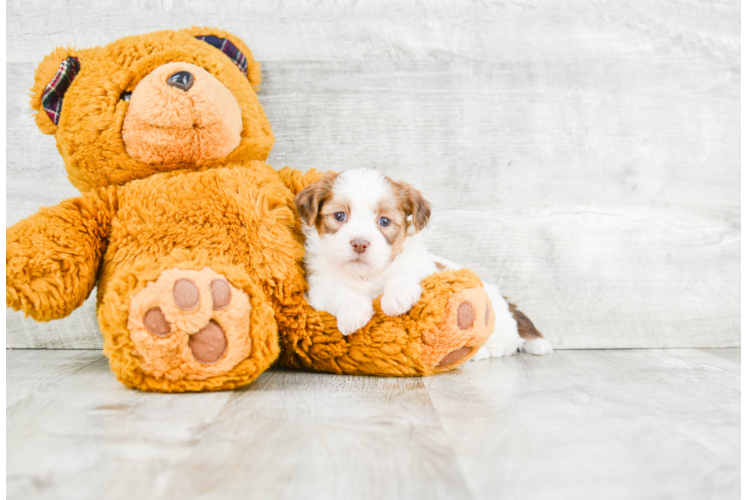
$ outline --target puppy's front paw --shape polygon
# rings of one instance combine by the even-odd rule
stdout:
[[[414,283],[400,284],[395,288],[386,290],[381,299],[381,307],[383,312],[389,316],[398,316],[408,312],[419,299],[422,293],[422,288],[420,284],[416,282]]]
[[[346,336],[358,330],[367,324],[374,314],[374,309],[371,299],[362,296],[356,297],[342,305],[338,310],[337,319],[337,326],[340,333]]]

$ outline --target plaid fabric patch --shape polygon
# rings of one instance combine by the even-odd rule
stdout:
[[[80,64],[77,57],[68,57],[62,61],[58,70],[53,79],[46,85],[42,95],[42,107],[54,123],[58,124],[60,117],[64,94],[67,90],[80,69]]]
[[[228,56],[242,72],[245,76],[247,75],[248,63],[246,57],[241,52],[230,40],[210,35],[202,35],[194,37],[196,38],[210,44],[218,49]]]

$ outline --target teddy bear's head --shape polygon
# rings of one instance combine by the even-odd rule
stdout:
[[[179,31],[164,31],[121,39],[103,47],[83,50],[59,48],[44,59],[37,69],[31,95],[37,124],[44,133],[54,134],[71,182],[81,191],[109,185],[118,185],[156,173],[178,170],[200,170],[246,160],[266,160],[273,143],[273,133],[255,92],[261,81],[260,68],[243,42],[229,33],[208,28],[192,28]]]

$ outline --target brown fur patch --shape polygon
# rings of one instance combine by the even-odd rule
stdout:
[[[315,221],[315,226],[319,234],[334,234],[346,223],[350,213],[350,206],[346,203],[340,202],[335,199],[331,191],[328,196],[320,203],[320,210]],[[342,222],[337,221],[334,217],[337,212],[342,212],[346,214],[346,220]]]
[[[316,226],[318,231],[320,231],[321,224],[318,220],[322,206],[332,197],[332,189],[338,174],[333,172],[328,172],[323,175],[321,179],[311,184],[299,192],[294,198],[295,205],[300,216],[305,223],[310,226]]]
[[[406,210],[399,196],[393,192],[394,196],[382,199],[377,208],[377,226],[379,230],[383,235],[388,243],[392,248],[390,260],[392,260],[402,252],[407,235],[408,223]],[[379,221],[383,216],[390,220],[389,226],[385,227],[379,225]]]
[[[439,272],[443,271],[447,269],[447,266],[441,263],[437,262],[435,262],[436,267]]]
[[[529,318],[525,314],[518,310],[515,304],[508,302],[509,310],[517,322],[519,335],[523,338],[527,340],[543,338],[542,334],[537,329]]]
[[[393,181],[387,178],[390,183],[399,203],[407,216],[412,216],[412,223],[417,232],[425,228],[430,218],[430,204],[419,191],[408,184],[401,181]]]

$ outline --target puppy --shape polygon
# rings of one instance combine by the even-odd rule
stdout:
[[[374,314],[372,300],[381,295],[381,311],[390,316],[397,316],[408,312],[422,295],[421,280],[438,271],[463,267],[445,259],[434,256],[427,251],[422,240],[422,232],[430,219],[430,204],[419,191],[402,182],[396,182],[371,169],[358,168],[338,174],[330,173],[297,194],[294,200],[302,220],[306,251],[304,263],[309,290],[307,300],[313,308],[336,316],[338,329],[344,335],[349,335],[366,325]],[[534,327],[530,320],[505,300],[496,285],[485,284],[485,288],[492,302],[496,316],[495,331],[473,359],[481,359],[511,355],[519,349],[538,355],[552,352],[551,346]],[[523,318],[520,325],[516,318]]]
[[[396,182],[373,170],[360,168],[346,171],[340,174],[326,174],[324,178],[301,191],[295,198],[297,208],[304,223],[303,228],[306,239],[306,252],[304,262],[309,289],[308,302],[315,309],[328,312],[337,318],[338,330],[346,336],[366,325],[374,314],[372,300],[383,294],[381,301],[382,312],[390,316],[397,316],[409,311],[420,298],[422,291],[420,281],[437,270],[435,263],[426,250],[419,232],[427,225],[430,215],[430,205],[417,190],[402,182]]]

